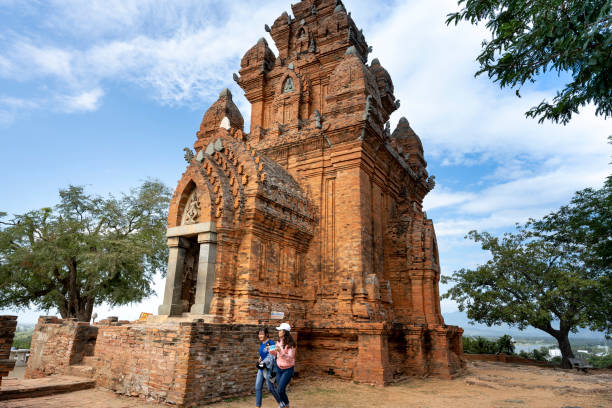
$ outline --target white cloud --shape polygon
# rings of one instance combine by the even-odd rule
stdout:
[[[599,188],[610,171],[606,167],[605,162],[600,163],[594,162],[579,167],[561,166],[549,172],[494,185],[478,191],[462,192],[443,188],[439,193],[434,190],[425,202],[425,209],[430,210],[447,207],[447,212],[441,219],[435,220],[436,229],[438,236],[462,236],[472,229],[487,229],[512,228],[516,222],[522,223],[531,218],[538,218],[568,202],[575,192],[588,186]]]
[[[39,105],[34,101],[20,98],[10,97],[4,96],[6,97],[0,97],[0,108],[17,109],[31,109],[36,107]]]
[[[9,72],[13,70],[13,66],[11,61],[7,58],[0,55],[0,75],[4,76],[8,75]]]
[[[96,88],[89,91],[81,92],[75,95],[66,95],[59,98],[60,105],[59,110],[66,113],[79,112],[88,112],[97,110],[101,102],[104,92],[101,88]]]
[[[160,1],[96,1],[84,2],[70,1],[53,1],[50,14],[44,21],[48,27],[62,31],[65,36],[80,35],[59,45],[40,38],[28,37],[24,34],[13,35],[5,54],[0,56],[0,75],[13,80],[55,80],[60,82],[57,91],[61,94],[83,92],[94,87],[104,89],[106,81],[135,83],[151,90],[160,103],[174,105],[190,105],[216,96],[220,90],[228,86],[234,87],[231,72],[239,70],[239,58],[264,34],[263,23],[270,23],[288,7],[287,3],[279,0],[263,5],[259,2],[186,1],[179,4]]]
[[[426,154],[449,165],[477,165],[486,160],[509,161],[520,155],[532,160],[545,160],[556,153],[565,156],[601,156],[606,137],[610,132],[610,125],[601,118],[595,118],[593,107],[586,107],[567,127],[549,123],[539,125],[536,120],[524,118],[524,112],[544,99],[554,96],[554,90],[523,90],[523,98],[518,99],[510,89],[502,91],[485,77],[473,78],[478,68],[475,59],[480,50],[480,42],[491,35],[482,27],[463,23],[457,26],[445,26],[445,15],[457,9],[456,0],[443,0],[432,7],[430,3],[414,1],[400,2],[386,23],[376,25],[369,40],[374,46],[374,54],[389,71],[394,81],[397,97],[402,98],[402,107],[394,116],[394,121],[405,115],[415,130],[423,138]]]
[[[441,186],[436,186],[432,193],[426,196],[424,203],[424,208],[429,211],[433,209],[452,206],[463,203],[469,200],[473,200],[475,196],[475,193],[465,192],[454,192],[444,188]]]
[[[18,116],[20,112],[33,110],[39,107],[39,103],[37,101],[20,98],[0,96],[0,126],[6,126],[12,124]]]

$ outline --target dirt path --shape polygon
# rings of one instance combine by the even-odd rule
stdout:
[[[554,408],[572,407],[589,408],[612,408],[612,370],[599,371],[586,374],[563,370],[498,363],[473,362],[468,364],[468,373],[463,377],[450,381],[431,379],[410,379],[390,387],[380,388],[334,380],[301,380],[293,385],[289,393],[292,408],[402,408],[406,407],[415,408],[500,408],[521,407]],[[78,407],[99,408],[116,408],[157,407],[161,406],[136,399],[118,396],[108,391],[97,389],[75,392],[69,394],[0,403],[0,407],[15,408],[74,408]],[[212,408],[250,408],[254,406],[254,396],[209,405]],[[266,394],[262,407],[274,408],[278,406],[272,398]]]

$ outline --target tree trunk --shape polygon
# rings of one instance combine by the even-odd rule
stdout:
[[[562,359],[561,368],[571,368],[571,364],[569,361],[569,359],[574,357],[569,340],[568,335],[572,326],[571,323],[561,320],[560,323],[560,330],[554,329],[549,321],[546,325],[533,326],[549,334],[557,340],[562,355]]]
[[[76,316],[79,321],[87,322],[91,321],[92,311],[93,313],[94,299],[87,297],[81,299],[79,306],[79,311]]]
[[[70,317],[74,317],[78,318],[79,304],[77,282],[77,264],[76,260],[72,257],[67,264],[69,270],[68,283],[68,308]]]
[[[572,368],[571,364],[569,360],[570,358],[574,358],[574,355],[572,351],[568,336],[568,332],[560,332],[558,336],[555,337],[557,340],[562,356],[562,360],[561,367],[564,368]]]
[[[64,305],[60,305],[58,306],[58,310],[62,319],[66,319],[66,318],[70,317],[68,313],[68,309],[66,305],[65,306],[66,301],[65,303],[64,301]]]

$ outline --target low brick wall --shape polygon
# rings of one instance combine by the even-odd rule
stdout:
[[[40,317],[33,336],[31,354],[26,373],[27,378],[62,373],[92,377],[98,385],[122,394],[183,406],[215,402],[227,398],[253,394],[258,344],[257,331],[261,326],[249,324],[232,324],[185,318],[166,318],[154,316],[142,322],[119,321],[115,318],[104,319],[93,327],[86,323],[47,317]],[[430,325],[387,325],[383,323],[365,324],[354,327],[331,325],[325,328],[299,327],[292,333],[298,342],[296,370],[302,376],[326,377],[330,375],[370,384],[384,385],[406,376],[433,376],[449,378],[462,372],[464,363],[460,351],[461,329],[452,326]]]
[[[15,362],[9,360],[11,347],[13,343],[14,335],[17,324],[17,316],[0,316],[0,386],[3,377],[7,376],[14,366]]]
[[[500,354],[464,354],[463,356],[466,360],[471,361],[482,361],[497,362],[519,364],[527,365],[544,366],[549,367],[554,365],[550,363],[546,362],[532,360],[524,358],[519,356]]]
[[[94,358],[88,360],[95,369],[94,377],[98,385],[126,395],[137,396],[177,405],[186,405],[208,403],[226,398],[252,394],[254,387],[258,342],[256,332],[258,325],[212,324],[196,320],[189,322],[169,322],[157,325],[142,323],[112,323],[98,325],[98,336]]]
[[[93,355],[98,328],[90,326],[88,322],[79,322],[75,320],[63,320],[56,317],[42,316],[38,321],[33,334],[30,350],[30,356],[26,367],[25,378],[38,378],[54,374],[63,374],[67,372],[69,366],[80,363],[84,357]]]
[[[461,343],[462,330],[454,326],[426,325],[406,325],[364,324],[357,327],[330,326],[323,329],[305,328],[300,329],[300,338],[298,344],[298,363],[303,370],[299,375],[321,377],[334,376],[344,379],[379,385],[385,385],[408,376],[430,376],[449,378],[462,374],[464,365]]]

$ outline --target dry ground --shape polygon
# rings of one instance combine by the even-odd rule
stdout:
[[[329,379],[301,380],[292,385],[289,394],[292,408],[342,408],[346,407],[409,408],[475,408],[479,407],[494,408],[526,407],[551,408],[575,407],[586,408],[612,408],[612,370],[598,370],[586,374],[563,370],[499,363],[469,362],[467,375],[451,381],[432,379],[409,379],[388,387],[380,388]],[[140,400],[118,396],[106,390],[96,389],[61,395],[0,403],[0,407],[15,408],[74,408],[78,407],[97,408],[148,408],[161,406]],[[209,405],[210,408],[250,408],[254,406],[254,396]],[[277,408],[277,404],[267,394],[262,407]]]

